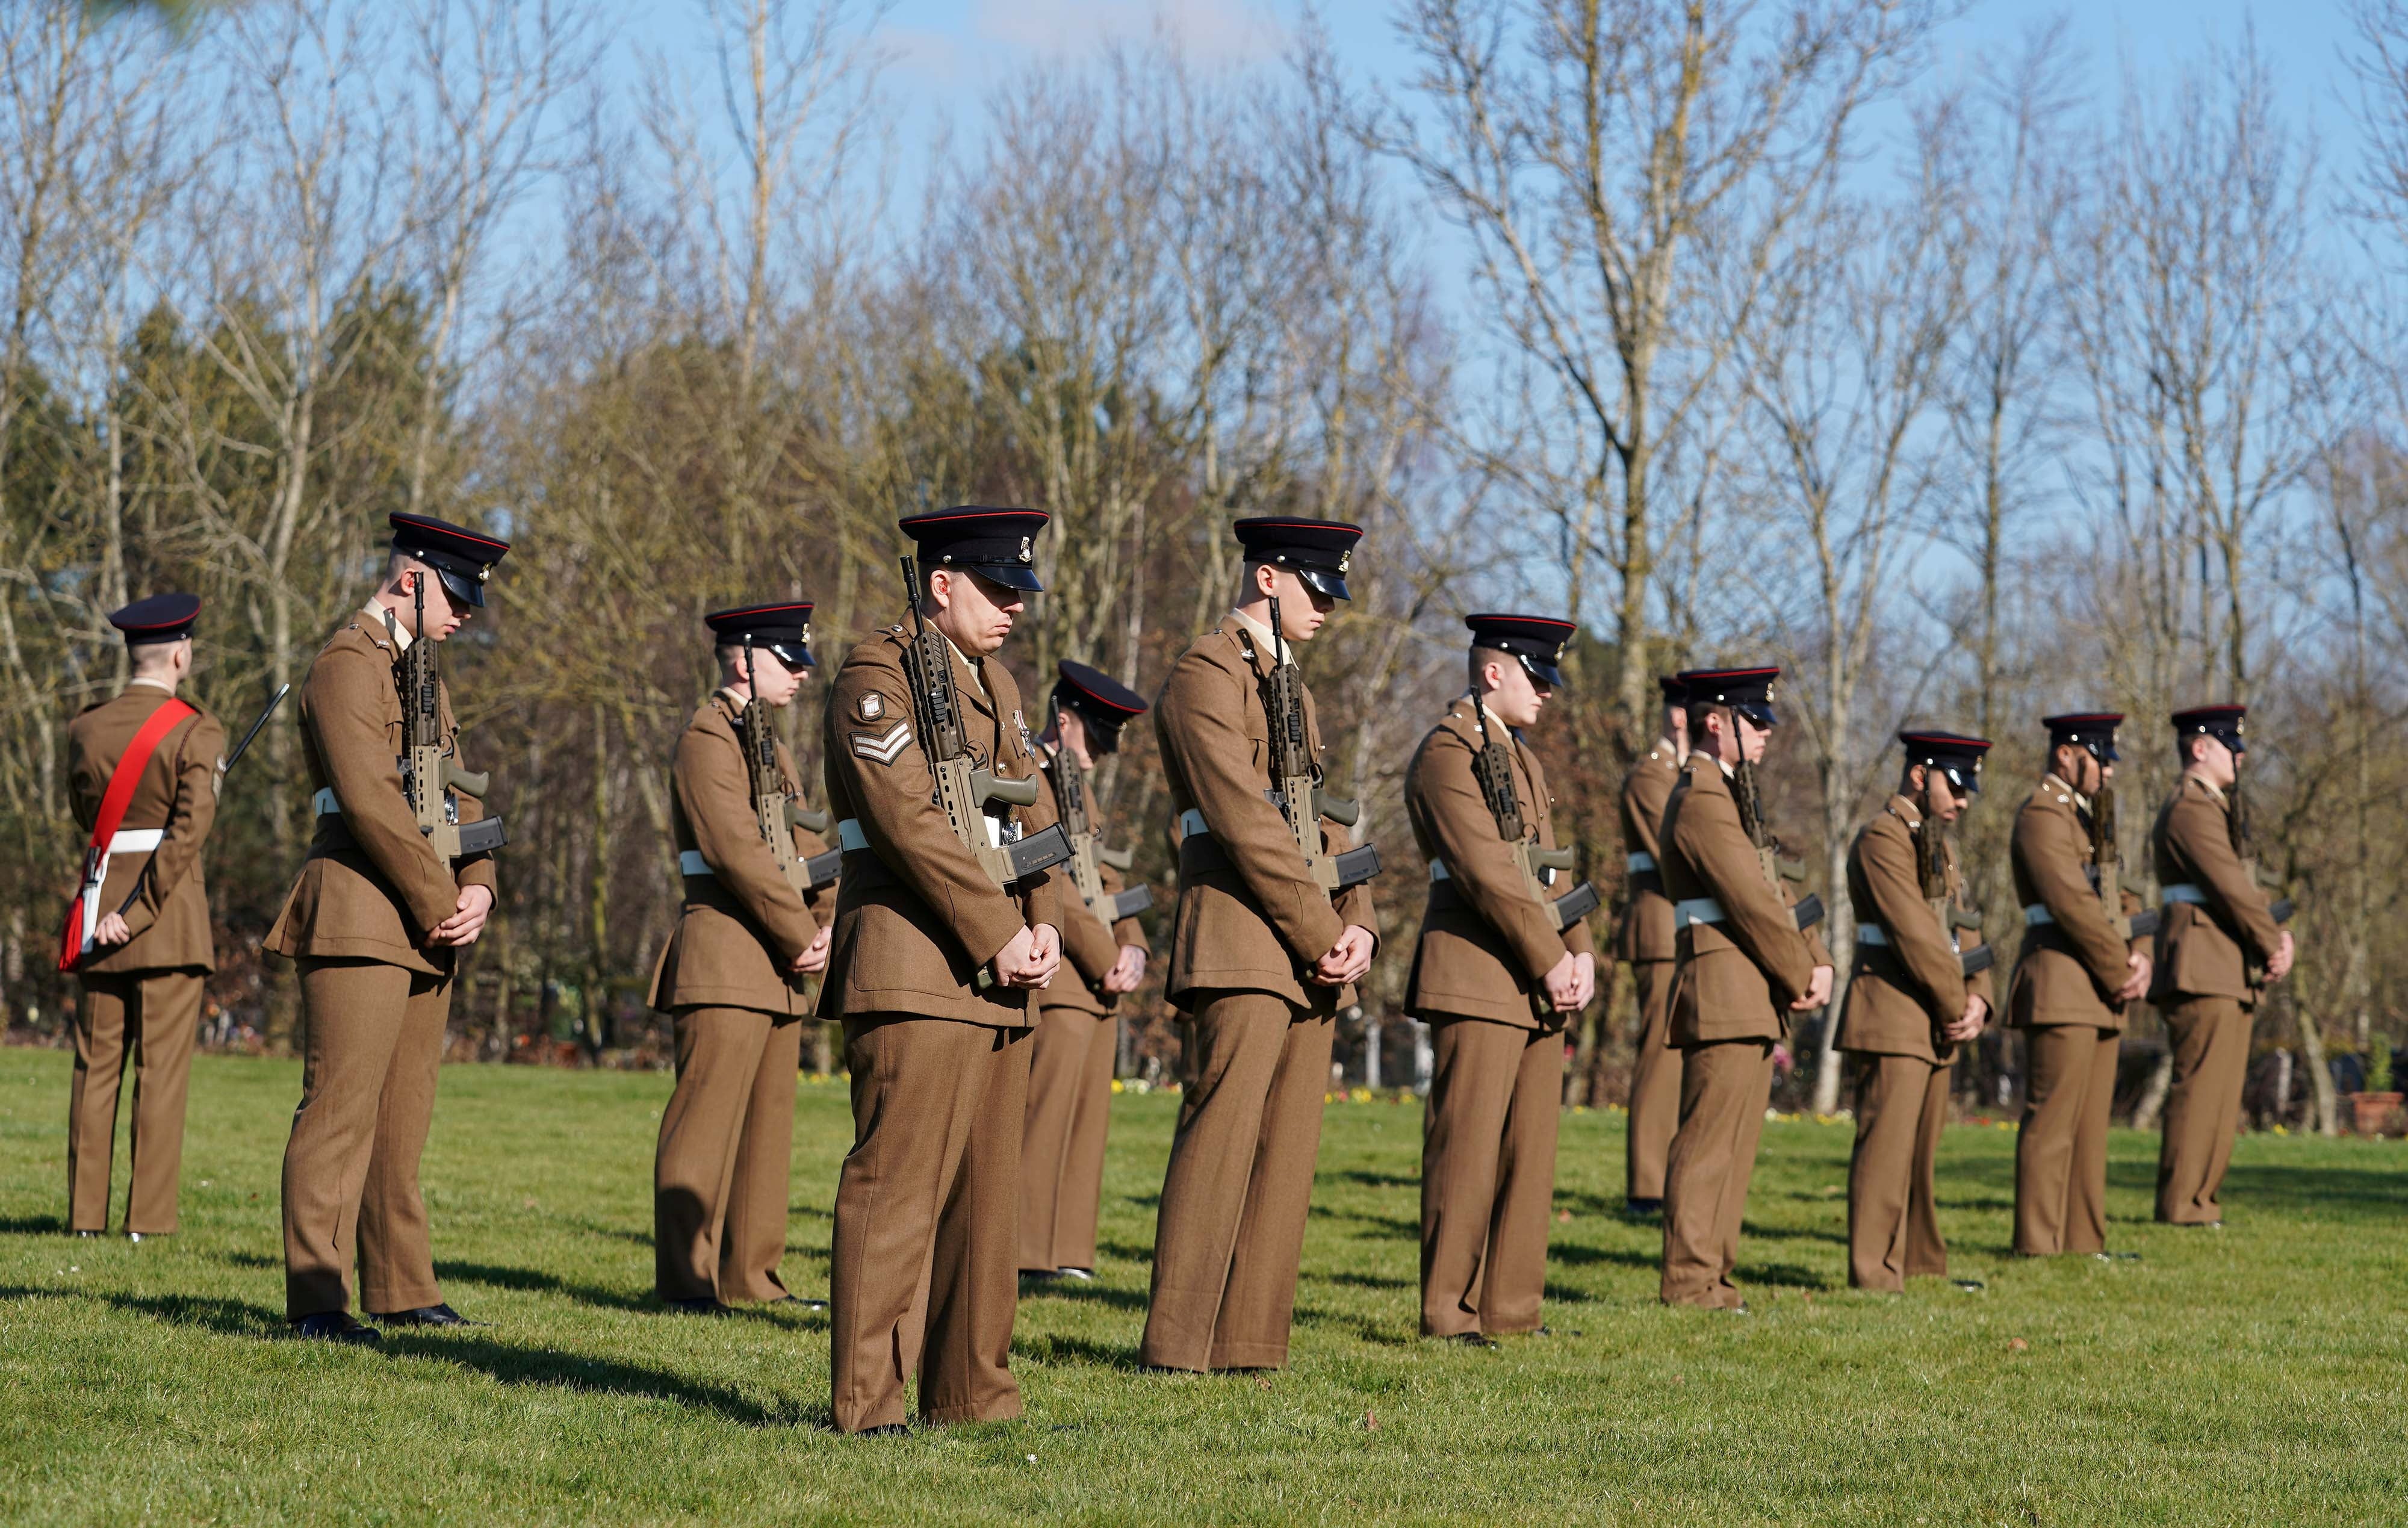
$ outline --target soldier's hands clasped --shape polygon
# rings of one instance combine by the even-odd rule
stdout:
[[[490,915],[494,900],[493,890],[481,885],[470,885],[460,888],[455,914],[428,932],[425,943],[431,947],[464,947],[476,942]]]
[[[1134,991],[1142,981],[1148,964],[1148,949],[1139,945],[1122,945],[1115,964],[1101,979],[1102,991],[1111,995],[1124,995]]]
[[[1986,1024],[1989,1009],[1987,1002],[1978,995],[1969,995],[1963,1011],[1959,1017],[1946,1025],[1943,1031],[1945,1038],[1953,1043],[1966,1043],[1977,1038]]]
[[[130,929],[122,915],[115,912],[108,912],[98,919],[93,935],[95,946],[116,946],[129,942],[132,936]],[[2284,969],[2288,967],[2288,935],[2285,934]]]
[[[1334,946],[1316,960],[1310,978],[1320,986],[1343,987],[1360,979],[1368,971],[1376,948],[1376,939],[1370,930],[1355,925],[1347,925]]]
[[[1789,1005],[1793,1011],[1806,1012],[1827,1006],[1830,1001],[1834,981],[1834,969],[1829,965],[1818,965],[1813,968],[1808,990]]]
[[[2119,1002],[2140,1000],[2146,995],[2151,983],[2152,964],[2149,956],[2134,951],[2128,958],[2128,979],[2113,995]]]
[[[2286,976],[2294,964],[2296,954],[2294,936],[2287,929],[2280,932],[2277,944],[2268,960],[2266,969],[2269,980],[2281,980]],[[108,920],[104,918],[101,928],[106,929]]]
[[[1041,988],[1048,985],[1060,961],[1059,933],[1051,924],[1042,924],[1022,930],[990,962],[996,980],[1007,987]]]
[[[814,974],[824,972],[827,966],[833,932],[829,927],[821,927],[817,930],[810,944],[796,956],[790,968],[792,973],[797,975]]]
[[[1593,998],[1595,987],[1595,964],[1593,956],[1568,951],[1542,980],[1550,1006],[1557,1013],[1570,1014],[1582,1011]]]

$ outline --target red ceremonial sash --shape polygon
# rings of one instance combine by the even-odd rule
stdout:
[[[71,972],[90,947],[92,930],[99,919],[98,902],[107,875],[111,843],[133,801],[140,778],[160,743],[176,726],[197,714],[194,707],[171,695],[146,719],[115,766],[102,800],[87,852],[79,891],[70,905],[63,933],[59,970]]]

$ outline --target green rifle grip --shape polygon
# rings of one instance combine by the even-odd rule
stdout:
[[[1034,776],[1019,780],[997,777],[988,771],[975,770],[970,772],[970,789],[975,800],[981,806],[994,801],[1022,807],[1034,805],[1038,796],[1038,781]]]

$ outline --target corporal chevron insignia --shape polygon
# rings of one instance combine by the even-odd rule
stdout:
[[[899,720],[884,734],[856,733],[851,737],[851,748],[857,756],[877,761],[882,765],[891,765],[911,740],[910,727],[908,722]]]

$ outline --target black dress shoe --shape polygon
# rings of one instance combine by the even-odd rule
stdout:
[[[391,1326],[461,1327],[483,1325],[488,1323],[468,1321],[445,1303],[433,1305],[383,1314],[370,1313],[373,1319],[382,1325]]]
[[[1095,1282],[1096,1276],[1093,1270],[1085,1267],[1066,1266],[1057,1270],[1058,1276],[1063,1278],[1078,1282]]]
[[[104,1232],[97,1230],[79,1229],[73,1231],[70,1234],[79,1239],[95,1239],[104,1235]]]
[[[1970,1278],[1956,1278],[1951,1280],[1952,1286],[1962,1292],[1984,1292],[1986,1287],[1983,1281]]]
[[[347,1311],[312,1313],[292,1323],[295,1336],[306,1339],[330,1341],[365,1346],[380,1343],[380,1333],[360,1322]]]
[[[731,1307],[711,1297],[695,1297],[665,1301],[666,1307],[673,1313],[701,1316],[724,1316],[734,1314]]]
[[[1063,1276],[1062,1271],[1057,1269],[1019,1270],[1019,1279],[1024,1283],[1048,1283],[1058,1282]]]
[[[2103,1250],[2092,1254],[2096,1260],[2103,1262],[2123,1261],[2142,1261],[2142,1254],[2136,1251],[2114,1250]]]
[[[1449,1334],[1440,1340],[1467,1348],[1493,1349],[1500,1346],[1496,1339],[1479,1332],[1468,1332]]]
[[[909,1435],[910,1429],[904,1423],[891,1423],[875,1426],[861,1430],[852,1435],[861,1438],[879,1438]]]
[[[1626,1212],[1634,1215],[1657,1214],[1662,1211],[1663,1201],[1659,1198],[1641,1198],[1633,1197],[1626,1200]]]
[[[826,1311],[829,1307],[827,1300],[807,1298],[789,1293],[766,1304],[771,1307],[793,1305],[804,1310],[816,1311]]]

